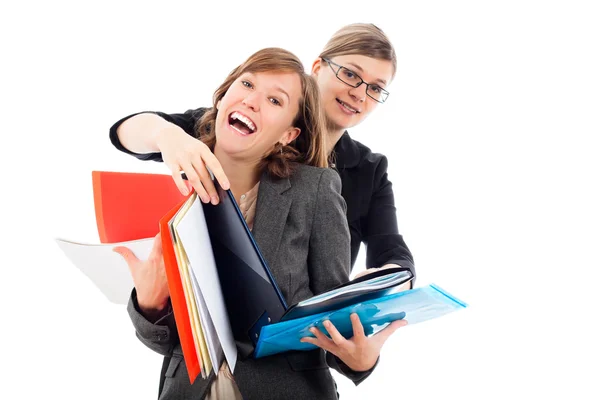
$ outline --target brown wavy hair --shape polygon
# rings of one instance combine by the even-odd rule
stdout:
[[[397,67],[397,60],[394,48],[389,38],[380,28],[373,24],[367,23],[355,23],[347,25],[336,31],[326,44],[323,50],[319,56],[321,58],[332,58],[336,56],[349,55],[361,55],[391,62],[393,67],[392,79],[395,75]]]
[[[300,129],[300,133],[295,140],[284,146],[276,144],[270,154],[266,155],[259,165],[262,171],[265,167],[272,176],[281,178],[288,177],[292,174],[296,165],[300,163],[318,167],[327,167],[325,117],[321,105],[320,95],[317,84],[313,77],[307,74],[301,61],[292,53],[286,50],[272,47],[260,50],[249,57],[245,62],[234,69],[214,93],[213,98],[213,105],[197,122],[195,128],[196,137],[203,141],[213,152],[216,141],[215,122],[218,110],[216,106],[236,79],[245,73],[276,72],[288,72],[297,73],[301,80],[302,88],[302,94],[299,100],[299,110],[293,121],[293,126]]]

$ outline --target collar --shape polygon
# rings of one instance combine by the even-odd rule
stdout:
[[[280,194],[291,188],[291,183],[289,178],[278,178],[274,177],[269,174],[267,169],[265,167],[265,171],[263,171],[260,181],[261,184],[259,188],[259,192],[263,191],[262,190],[263,183],[265,184],[275,191],[275,193]]]
[[[347,131],[345,131],[341,138],[338,141],[335,146],[333,151],[334,161],[337,169],[344,168],[350,168],[354,167],[358,165],[360,161],[360,151],[355,141],[351,139]]]

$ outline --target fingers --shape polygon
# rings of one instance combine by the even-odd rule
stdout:
[[[113,251],[122,256],[127,264],[133,276],[133,272],[134,267],[139,261],[139,260],[135,255],[129,248],[122,246],[118,246],[114,248],[113,247]]]
[[[202,152],[202,158],[204,162],[208,167],[224,190],[228,190],[230,188],[230,184],[222,167],[218,160],[214,155],[207,147],[205,151]]]
[[[353,279],[357,279],[358,278],[375,272],[381,269],[382,268],[377,268],[373,267],[375,268],[369,268],[357,274]]]
[[[304,337],[299,340],[303,343],[308,343],[321,348],[326,351],[330,351],[325,347],[324,347],[318,339],[311,337]]]
[[[379,342],[381,347],[385,341],[398,329],[408,324],[407,320],[396,320],[391,323],[385,328],[372,337]]]
[[[119,254],[124,258],[127,263],[132,262],[139,261],[135,255],[129,248],[122,246],[118,246],[113,248],[113,251]]]
[[[327,351],[331,351],[332,347],[331,345],[332,341],[316,327],[311,327],[310,331],[316,338],[308,337],[301,338],[301,342],[310,343],[323,349]]]
[[[218,194],[212,179],[205,165],[201,156],[197,156],[193,162],[193,166],[199,177],[200,182],[197,182],[202,185],[208,196],[205,202],[208,203],[209,201],[214,205],[218,204],[219,200]],[[195,182],[191,182],[195,185],[193,186],[196,187]]]
[[[367,270],[365,271],[363,271],[357,274],[354,278],[355,279],[356,279],[367,274],[368,273],[370,272]]]
[[[350,317],[352,325],[353,331],[353,337],[356,339],[363,339],[366,337],[364,332],[364,328],[361,322],[359,317],[356,313],[352,313]]]
[[[155,237],[152,248],[151,253],[152,254],[161,258],[163,254],[161,236],[160,231]]]
[[[356,279],[363,276],[367,275],[374,272],[378,268],[370,268],[363,271],[362,271],[355,276],[354,279]]]
[[[305,337],[302,337],[300,341],[304,343],[309,343],[317,345],[318,341],[318,339],[314,337],[310,337],[309,336]]]
[[[156,265],[159,269],[159,275],[164,275],[164,264],[162,244],[160,232],[155,236],[152,249],[149,255],[147,260],[146,265]]]
[[[323,325],[329,334],[334,343],[338,346],[342,346],[346,343],[346,339],[342,336],[334,325],[329,321],[324,321]]]
[[[206,203],[210,202],[215,205],[219,203],[219,197],[211,176],[206,167],[201,156],[197,156],[189,162],[181,162],[175,169],[179,171],[182,170],[186,173],[188,183],[193,187],[199,196],[202,202]],[[188,190],[179,172],[173,172],[173,178],[179,189],[182,194],[187,195],[189,191],[186,194],[185,190]],[[224,173],[219,163],[218,167],[223,180]],[[209,151],[210,157],[214,157]],[[227,187],[229,184],[227,181]]]
[[[181,168],[185,173],[187,177],[187,181],[191,184],[200,198],[202,202],[206,203],[210,202],[210,198],[203,185],[203,181],[197,170],[191,162],[187,163],[181,163]],[[205,175],[208,174],[204,168]]]
[[[189,192],[190,192],[181,175],[181,170],[179,164],[168,164],[169,169],[171,170],[173,179],[180,192],[185,196],[189,194]]]
[[[208,146],[196,139],[185,136],[180,140],[176,140],[170,145],[168,150],[163,151],[163,159],[171,171],[174,180],[178,188],[183,195],[189,195],[189,190],[181,176],[181,171],[185,172],[187,178],[204,203],[211,202],[216,205],[219,201],[219,197],[208,169],[212,172],[222,188],[227,191],[231,186],[220,163]]]

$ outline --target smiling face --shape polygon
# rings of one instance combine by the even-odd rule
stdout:
[[[375,108],[379,103],[366,95],[366,85],[362,84],[356,88],[351,87],[336,77],[336,73],[340,67],[317,58],[313,64],[312,71],[316,78],[319,86],[323,105],[330,127],[336,130],[344,130],[352,127],[363,121]],[[361,55],[352,54],[331,57],[331,61],[346,68],[346,72],[360,77],[365,83],[376,85],[384,89],[390,84],[394,73],[394,68],[391,61],[373,58]]]
[[[234,81],[219,102],[215,125],[216,139],[215,150],[221,151],[234,158],[252,162],[258,162],[273,151],[278,142],[283,145],[287,144],[296,138],[301,131],[292,125],[299,111],[299,106],[302,90],[301,80],[297,73],[282,73],[266,72],[248,73],[243,74]]]

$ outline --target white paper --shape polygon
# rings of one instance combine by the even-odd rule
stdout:
[[[360,293],[362,292],[366,293],[381,289],[389,288],[396,285],[400,282],[404,280],[409,276],[408,272],[403,271],[383,276],[374,279],[361,282],[352,287],[352,285],[337,289],[321,294],[300,302],[297,306],[301,307],[323,302],[335,297],[345,295],[356,292]]]
[[[153,246],[154,238],[150,238],[124,242],[105,244],[97,244],[81,243],[59,238],[54,239],[70,261],[99,288],[102,293],[113,303],[127,305],[134,284],[128,266],[122,256],[113,251],[113,247],[122,246],[128,247],[141,260],[147,259]]]
[[[199,286],[220,342],[231,371],[234,371],[237,358],[237,351],[221,288],[216,265],[214,259],[209,235],[200,199],[197,197],[192,205],[177,227],[177,231],[184,247],[193,273]]]
[[[219,368],[224,356],[223,349],[220,342],[214,325],[210,317],[208,309],[195,276],[192,272],[191,275],[192,285],[197,307],[202,325],[206,343],[209,351],[210,359],[216,374],[218,374]]]

